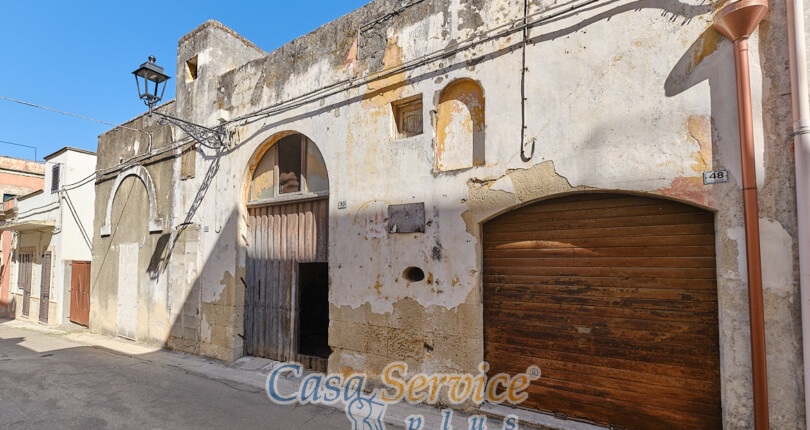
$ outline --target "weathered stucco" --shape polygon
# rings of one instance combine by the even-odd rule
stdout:
[[[23,196],[44,187],[45,163],[0,156],[0,195]],[[15,233],[11,231],[0,231],[0,316],[11,316],[14,311],[12,304],[13,297],[10,291],[12,271],[12,253],[15,243],[14,237]],[[11,221],[15,215],[14,210],[15,201],[11,200],[7,202],[3,202],[3,206],[0,210],[0,221]]]
[[[715,211],[722,393],[725,429],[752,427],[748,310],[733,56],[730,44],[711,27],[718,2],[601,2],[539,22],[530,29],[523,70],[521,32],[483,39],[523,19],[523,2],[515,0],[440,0],[420,2],[393,15],[402,2],[378,0],[266,55],[220,25],[208,22],[181,40],[177,62],[179,75],[188,59],[197,56],[199,70],[197,80],[177,79],[177,101],[166,108],[184,118],[213,127],[223,110],[230,116],[231,146],[220,150],[197,146],[195,177],[181,181],[179,150],[143,159],[156,187],[157,213],[167,221],[164,235],[148,234],[146,190],[127,177],[114,200],[111,238],[99,238],[100,202],[109,197],[114,175],[106,175],[97,183],[95,281],[93,329],[115,334],[117,245],[142,243],[139,259],[140,280],[139,338],[230,361],[242,355],[247,224],[245,213],[251,175],[264,152],[281,137],[296,131],[310,138],[323,154],[329,178],[330,371],[378,373],[388,361],[405,360],[413,371],[473,371],[483,355],[481,224],[502,213],[536,201],[586,190],[659,195]],[[796,256],[792,156],[785,142],[790,125],[784,10],[777,3],[750,42],[763,254],[772,428],[801,428],[804,423]],[[443,91],[461,79],[481,87],[483,150],[464,166],[440,163],[448,125],[467,127],[461,114],[478,121],[479,113],[441,104]],[[408,138],[395,138],[391,102],[422,94],[424,133]],[[104,134],[99,141],[99,168],[111,167],[134,155],[133,143],[144,135],[121,129]],[[388,230],[388,205],[425,203],[425,233],[396,234]],[[154,149],[182,139],[145,116],[128,123],[155,134]],[[531,1],[532,21],[560,11],[561,3]],[[727,168],[731,182],[703,186],[702,172]],[[424,281],[408,282],[402,272],[413,265],[425,271]],[[521,100],[521,78],[525,71],[525,100]]]

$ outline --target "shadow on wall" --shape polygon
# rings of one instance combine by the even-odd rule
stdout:
[[[242,356],[246,332],[244,327],[247,275],[242,258],[247,252],[239,235],[242,214],[235,212],[228,214],[221,228],[192,224],[219,169],[220,158],[237,149],[232,148],[212,157],[199,152],[209,163],[209,168],[184,220],[174,231],[150,236],[143,214],[145,192],[131,178],[124,182],[114,205],[115,233],[109,244],[118,251],[118,260],[106,262],[106,251],[100,263],[116,267],[117,279],[106,279],[117,283],[119,291],[96,304],[111,315],[118,315],[116,322],[118,334],[142,340],[153,340],[177,349],[229,360]],[[710,130],[711,137],[698,142],[707,144],[712,165],[722,165],[719,157],[721,144],[725,160],[739,160],[736,145],[721,139],[736,136],[736,110],[732,104],[736,97],[732,53],[714,29],[708,28],[686,51],[670,72],[661,90],[665,96],[674,98],[706,80],[711,101],[709,124],[701,130]],[[682,16],[685,25],[692,17],[711,12],[712,5],[687,5],[679,2],[659,1],[642,1],[621,5],[571,26],[532,38],[530,43],[538,43],[570,34],[616,15],[646,8],[657,8],[677,19]],[[602,167],[601,161],[609,158],[610,143],[603,140],[611,120],[600,118],[588,137],[578,144],[592,152],[582,159],[584,172],[598,172]],[[720,316],[723,326],[747,327],[746,315],[727,303],[737,304],[746,302],[743,289],[721,290]],[[299,120],[305,120],[343,106],[363,101],[363,95],[322,107],[307,113],[268,124],[240,144],[246,146],[269,131]],[[474,60],[457,62],[443,69],[408,78],[408,83],[412,84],[513,52],[520,44],[513,45]],[[436,254],[432,237],[438,237],[437,230],[430,230],[414,245],[426,255],[426,264],[448,265],[447,257],[440,254],[434,262],[429,256]],[[699,182],[673,183],[670,195],[692,201],[704,190]],[[725,410],[750,411],[748,398],[726,392]],[[725,365],[725,380],[746,380],[749,371],[738,366]],[[293,336],[295,320],[284,320],[282,324],[263,328],[282,330],[281,336]],[[724,231],[735,222],[733,209],[717,219],[718,231]],[[426,201],[426,214],[458,210],[438,202]],[[440,346],[428,339],[418,339],[419,354],[427,354]],[[285,316],[293,309],[293,296],[284,291],[283,307]],[[356,221],[347,215],[345,221],[333,213],[331,224],[351,225]],[[723,357],[728,362],[747,363],[746,350],[737,357]],[[116,229],[124,216],[131,221],[126,231]],[[430,318],[416,315],[414,324],[429,324]],[[134,285],[134,293],[120,294],[121,286]],[[724,204],[730,207],[739,202],[739,197],[730,196]],[[251,299],[266,306],[268,298],[264,296]],[[744,345],[745,341],[734,336],[727,342]],[[208,256],[198,255],[197,249],[212,249]],[[737,352],[745,348],[729,346],[722,350]],[[367,271],[392,269],[372,265]],[[576,14],[571,12],[549,22],[558,21]],[[137,259],[134,272],[125,268]],[[388,241],[390,235],[383,235],[382,243]],[[299,303],[306,304],[307,298],[301,297]],[[611,3],[601,3],[593,8],[602,7]],[[425,283],[418,288],[431,288]],[[256,243],[248,240],[248,247]]]
[[[115,230],[109,246],[116,247],[119,255],[118,262],[106,262],[106,252],[102,254],[101,264],[118,265],[118,283],[136,284],[135,292],[123,298],[133,303],[123,303],[121,298],[109,293],[107,297],[118,302],[98,303],[106,312],[129,308],[127,317],[117,322],[136,326],[135,335],[130,329],[124,335],[161,341],[176,348],[223,358],[240,356],[240,342],[230,341],[244,335],[244,275],[237,266],[245,250],[233,249],[238,233],[239,213],[230,214],[219,232],[205,231],[206,227],[191,223],[204,201],[212,181],[218,172],[220,159],[237,149],[231,148],[212,157],[198,149],[199,154],[210,162],[205,178],[181,224],[174,231],[156,235],[147,234],[147,227],[134,220],[145,202],[144,192],[137,187],[136,178],[128,178],[122,185],[114,204],[113,219],[118,219],[114,229],[124,216],[131,222],[126,232]],[[727,54],[710,55],[715,32],[711,28],[689,49],[671,72],[664,89],[667,96],[676,95],[707,79],[712,92],[712,112],[726,112],[728,107],[719,105],[735,87],[728,79],[719,79],[719,71],[733,72],[733,63]],[[532,44],[562,37],[619,14],[650,8],[660,9],[674,19],[683,18],[685,24],[694,17],[712,11],[713,5],[692,5],[668,1],[641,1],[619,5],[568,27],[529,39]],[[409,85],[483,61],[488,61],[512,52],[521,45],[517,43],[474,60],[457,62],[443,69],[408,78]],[[342,106],[363,101],[361,96],[318,108],[311,112],[269,124],[244,140],[241,145],[249,144],[253,139],[285,124],[315,116]],[[214,250],[204,263],[195,251],[215,233],[217,244],[203,247]],[[148,262],[144,273],[123,270],[128,257]],[[730,129],[729,124],[714,124],[725,120],[723,115],[712,115],[712,142],[719,141],[718,129]],[[592,150],[603,146],[600,129],[596,128],[591,138],[581,143]],[[571,11],[546,22],[556,22],[577,15]],[[586,171],[599,171],[600,165],[583,166]],[[597,164],[603,157],[593,156],[586,158]],[[601,8],[614,2],[596,4],[590,9]],[[161,327],[162,321],[169,321],[169,327]],[[424,202],[430,207],[435,202]],[[703,57],[695,54],[707,52]],[[145,324],[147,328],[136,328]]]

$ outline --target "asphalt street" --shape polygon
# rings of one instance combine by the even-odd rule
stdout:
[[[91,346],[74,341],[59,333],[52,333],[0,324],[0,429],[292,429],[351,429],[350,421],[341,411],[317,406],[279,406],[270,401],[263,390],[255,387],[209,377],[150,359],[149,354],[130,356],[99,346]]]

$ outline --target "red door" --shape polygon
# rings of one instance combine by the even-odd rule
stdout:
[[[90,295],[90,262],[84,261],[72,261],[70,320],[77,324],[88,326],[89,321]]]

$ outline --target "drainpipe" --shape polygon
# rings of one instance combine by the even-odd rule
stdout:
[[[769,429],[766,357],[759,226],[752,115],[748,53],[748,39],[768,10],[767,0],[742,0],[725,6],[715,17],[715,28],[733,42],[735,62],[741,155],[741,162],[746,244],[752,365],[755,430]]]
[[[810,198],[808,194],[810,190],[810,133],[810,108],[808,98],[808,89],[804,21],[804,11],[803,0],[787,0],[787,22],[788,26],[793,122],[793,132],[795,159],[798,232],[801,310],[803,343],[806,428],[810,429]]]

